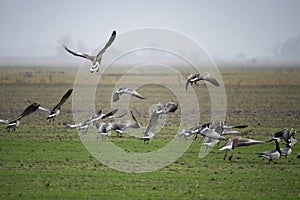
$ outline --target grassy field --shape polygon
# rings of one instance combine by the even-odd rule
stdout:
[[[276,145],[269,143],[236,149],[233,163],[223,159],[224,153],[218,150],[223,144],[216,146],[212,152],[201,160],[198,155],[202,142],[201,138],[195,140],[183,156],[170,165],[160,170],[148,173],[135,174],[116,171],[104,165],[93,157],[85,148],[76,131],[64,127],[63,122],[73,122],[72,115],[72,104],[71,99],[63,106],[61,115],[51,124],[46,122],[47,113],[37,111],[30,116],[24,118],[16,132],[6,132],[5,125],[0,126],[0,199],[284,199],[300,199],[300,160],[295,157],[300,151],[300,147],[298,143],[294,146],[292,154],[287,158],[281,158],[270,164],[264,159],[257,156],[259,152],[274,149]],[[221,70],[222,76],[225,86],[227,99],[227,124],[246,124],[250,126],[244,131],[249,132],[245,137],[263,140],[267,140],[271,134],[283,128],[293,128],[300,131],[300,68],[284,70],[260,69],[227,69]],[[45,107],[53,107],[67,90],[73,87],[77,69],[43,68],[19,68],[0,68],[0,88],[1,94],[0,119],[13,119],[19,115],[28,104],[27,99],[38,102]],[[166,127],[147,146],[140,141],[125,134],[123,138],[117,138],[114,133],[110,139],[119,147],[136,152],[145,152],[161,148],[171,140],[177,130],[177,123],[181,113],[177,112],[167,118]],[[158,94],[148,98],[147,102],[131,99],[130,105],[142,125],[146,126],[149,119],[148,114],[148,107],[155,103],[168,100],[176,101],[175,97],[164,88],[153,85],[149,85],[141,90],[143,94]],[[110,96],[106,94],[114,87],[112,83],[118,78],[122,70],[112,70],[101,81],[101,87],[97,87],[96,102],[97,109],[106,108],[110,103]],[[210,98],[205,86],[200,84],[193,87],[200,101],[199,105],[203,114],[200,118],[202,123],[208,122],[210,118]],[[183,82],[181,86],[177,81],[178,87],[185,87]]]

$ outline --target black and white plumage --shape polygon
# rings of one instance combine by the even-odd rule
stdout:
[[[40,106],[37,108],[43,111],[45,111],[49,113],[49,117],[48,115],[47,120],[54,120],[54,118],[58,116],[60,114],[61,106],[65,103],[72,93],[73,89],[69,89],[64,95],[61,99],[59,103],[52,109],[45,108]]]
[[[172,102],[168,102],[168,103],[164,105],[160,103],[156,105],[156,106],[151,116],[150,121],[145,131],[143,132],[144,136],[141,138],[139,139],[144,140],[145,145],[146,144],[148,144],[150,139],[151,140],[154,136],[154,129],[158,123],[158,121],[161,115],[163,114],[167,114],[171,112],[175,112],[177,110],[178,106],[179,105]]]
[[[239,137],[229,138],[221,149],[220,147],[220,150],[226,150],[225,154],[223,159],[225,160],[227,156],[228,150],[231,150],[231,156],[229,158],[230,161],[232,161],[232,158],[234,154],[234,149],[238,147],[254,145],[257,144],[261,144],[266,143],[263,141],[255,140],[247,138],[243,138],[238,136]]]
[[[300,159],[300,153],[298,153],[296,157],[296,158]]]
[[[98,72],[101,64],[102,57],[105,51],[111,46],[114,41],[116,37],[116,31],[113,31],[108,41],[105,45],[97,54],[98,55],[91,55],[84,53],[76,52],[72,50],[71,50],[64,45],[62,46],[64,47],[66,51],[75,56],[77,56],[90,60],[92,63],[92,67],[90,68],[90,72],[92,73],[96,71],[97,72]]]
[[[292,153],[291,145],[291,141],[290,140],[286,143],[286,147],[280,148],[280,150],[281,156],[285,156],[285,158],[288,158],[286,157]]]
[[[122,134],[126,131],[125,130],[129,128],[133,128],[138,129],[136,128],[141,128],[141,126],[140,124],[135,117],[132,111],[130,111],[132,120],[120,121],[110,123],[106,123],[102,122],[96,123],[96,126],[98,130],[98,133],[103,136],[110,136],[112,130],[117,132],[117,136],[122,138]]]
[[[7,129],[8,131],[13,130],[11,131],[15,131],[15,129],[19,126],[20,122],[21,119],[26,116],[34,112],[38,109],[39,105],[40,104],[34,103],[33,103],[27,107],[16,119],[11,121],[9,120],[4,120],[0,119],[0,123],[4,123],[8,124]]]
[[[275,133],[270,137],[269,141],[271,141],[275,139],[283,139],[286,144],[289,143],[290,143],[290,146],[292,146],[296,144],[297,140],[295,136],[296,132],[292,127],[291,130],[289,130],[285,128],[286,129],[283,129]]]
[[[118,110],[119,109],[115,109],[107,113],[103,114],[102,108],[101,110],[96,113],[95,115],[91,116],[88,120],[74,124],[65,123],[64,125],[69,128],[78,128],[78,130],[81,130],[86,131],[89,127],[92,124],[102,119],[109,118],[115,117],[114,116],[114,115]]]
[[[280,158],[281,154],[281,150],[279,146],[279,143],[280,139],[272,139],[274,140],[276,144],[276,148],[275,150],[271,150],[263,152],[259,154],[259,157],[263,157],[269,160],[269,164],[272,160],[274,163],[274,159],[276,159]]]
[[[124,93],[131,95],[140,99],[147,99],[144,97],[135,90],[130,88],[123,87],[118,89],[114,92],[113,97],[113,102],[115,102],[119,100],[121,95]]]
[[[190,85],[196,84],[198,81],[202,80],[207,81],[214,85],[215,86],[219,86],[219,82],[207,72],[205,72],[201,74],[190,74],[187,79],[186,86],[186,91],[187,89],[190,83]]]

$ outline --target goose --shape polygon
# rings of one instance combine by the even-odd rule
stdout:
[[[120,98],[120,95],[124,94],[122,93],[126,93],[130,95],[131,95],[140,99],[147,99],[141,95],[135,90],[130,88],[123,87],[118,89],[114,92],[113,97],[113,102],[117,102]]]
[[[274,163],[273,159],[277,159],[280,158],[281,154],[281,150],[279,146],[279,143],[280,139],[276,138],[278,139],[272,139],[275,140],[276,145],[276,149],[274,150],[267,151],[260,153],[259,157],[263,157],[269,160],[269,164],[272,160]]]
[[[230,161],[232,161],[232,158],[234,154],[234,149],[237,147],[248,146],[256,144],[261,144],[266,143],[263,141],[255,140],[247,138],[243,138],[238,136],[237,137],[229,138],[226,142],[223,147],[218,150],[226,150],[223,160],[224,159],[225,161],[227,156],[228,150],[232,150],[231,152],[231,156],[229,158]]]
[[[111,131],[109,130],[107,130],[107,125],[106,123],[97,121],[95,124],[97,129],[98,129],[99,136],[97,137],[99,140],[100,135],[102,138],[102,140],[106,139],[111,135]]]
[[[290,129],[292,130],[289,130],[285,128],[286,129],[283,129],[275,133],[270,137],[269,141],[271,141],[278,138],[283,139],[285,143],[290,143],[288,142],[292,143],[289,145],[292,146],[296,144],[297,140],[295,136],[296,130],[295,132],[293,128]]]
[[[194,136],[194,140],[196,140],[200,131],[207,127],[209,127],[210,123],[206,123],[208,124],[202,124],[191,128],[187,130],[183,129],[183,130],[177,133],[179,134],[177,135],[182,136],[186,138],[190,136]]]
[[[64,95],[61,99],[59,103],[52,109],[45,108],[40,106],[37,108],[43,111],[45,111],[49,113],[49,117],[48,115],[47,120],[52,121],[53,121],[55,117],[57,117],[60,113],[61,107],[66,101],[70,96],[73,90],[74,89],[69,89]],[[30,103],[30,100],[29,101]]]
[[[200,131],[200,134],[205,137],[215,140],[226,140],[226,138],[218,133],[215,129],[212,129],[208,127],[206,127]]]
[[[86,131],[89,127],[92,124],[99,120],[107,118],[111,118],[115,116],[114,115],[118,110],[119,109],[115,109],[105,114],[102,113],[102,108],[101,110],[97,112],[94,116],[90,117],[88,120],[74,124],[64,123],[65,126],[69,128],[79,128],[77,129]]]
[[[174,112],[177,110],[178,106],[179,105],[172,102],[169,102],[164,105],[160,103],[156,104],[156,106],[151,116],[150,121],[145,131],[143,131],[143,135],[145,135],[139,139],[144,140],[144,144],[148,144],[150,140],[154,137],[154,129],[158,123],[158,119],[159,119],[161,115],[171,113],[169,112]]]
[[[300,159],[300,153],[298,153],[296,157],[296,158]]]
[[[199,129],[197,127],[193,127],[188,130],[182,129],[179,133],[178,131],[178,136],[180,137],[184,137],[185,139],[191,136],[194,136],[194,140],[195,140],[199,132]]]
[[[190,83],[190,85],[196,84],[198,81],[202,80],[207,81],[214,85],[218,87],[219,86],[219,82],[207,72],[205,72],[201,74],[190,74],[187,79],[186,86],[186,91],[187,89]]]
[[[7,129],[7,131],[11,131],[9,130],[15,131],[16,129],[19,125],[22,118],[34,112],[38,109],[39,105],[38,103],[33,103],[27,107],[16,119],[11,121],[9,120],[4,120],[0,119],[0,123],[4,123],[8,124]]]
[[[292,153],[291,145],[291,141],[289,140],[290,141],[286,143],[286,147],[282,148],[280,148],[280,150],[281,156],[285,156],[285,158],[288,158],[286,157]]]
[[[122,137],[122,135],[125,131],[125,130],[129,128],[133,128],[138,129],[136,128],[141,128],[141,126],[140,124],[135,117],[132,111],[130,111],[133,121],[131,120],[114,122],[110,123],[97,123],[99,124],[95,126],[98,128],[98,133],[101,134],[106,134],[113,130],[117,132],[117,136],[120,137]]]
[[[98,72],[101,64],[102,56],[107,49],[111,46],[114,41],[116,37],[116,31],[114,30],[111,35],[108,41],[103,48],[99,51],[97,55],[91,55],[84,53],[76,52],[72,50],[71,50],[65,45],[63,45],[64,49],[69,53],[75,56],[81,57],[90,60],[92,63],[92,67],[90,68],[90,72],[92,73],[96,71],[97,72]]]

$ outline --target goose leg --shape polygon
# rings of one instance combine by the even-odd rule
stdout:
[[[224,156],[223,160],[226,160],[227,154],[228,153],[228,149],[227,149]]]
[[[232,158],[234,154],[234,149],[232,149],[231,156],[229,158],[230,161],[232,161]]]

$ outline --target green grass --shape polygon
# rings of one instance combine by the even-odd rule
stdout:
[[[6,132],[5,125],[1,125],[0,130],[0,199],[284,199],[298,199],[300,195],[300,160],[296,158],[296,154],[300,152],[300,147],[298,143],[294,146],[292,154],[287,158],[280,158],[274,163],[268,164],[268,160],[258,157],[258,153],[276,148],[273,143],[237,148],[234,157],[234,161],[223,160],[224,152],[218,150],[223,143],[215,147],[209,155],[202,159],[197,156],[202,143],[202,138],[195,140],[187,151],[173,163],[166,167],[154,172],[137,174],[121,172],[112,169],[98,161],[87,151],[75,130],[67,129],[61,124],[65,122],[72,122],[71,101],[68,101],[63,107],[61,115],[56,119],[52,125],[46,123],[45,119],[48,115],[39,111],[24,119],[16,132]],[[288,79],[283,77],[299,77],[300,70],[275,71],[271,70],[223,70],[222,74],[226,85],[227,105],[227,124],[248,124],[247,132],[251,130],[245,137],[263,140],[267,140],[271,134],[283,128],[295,128],[298,132],[300,128],[300,87],[299,79]],[[57,77],[51,83],[42,78],[46,70],[37,74],[41,77],[34,79],[20,78],[20,72],[37,69],[10,69],[1,68],[0,79],[1,102],[0,107],[0,118],[15,118],[28,104],[25,99],[37,101],[47,107],[52,107],[61,97],[67,89],[72,87],[75,72],[71,70],[65,70],[65,76]],[[147,145],[140,141],[125,134],[123,138],[117,138],[114,132],[111,139],[117,146],[135,152],[148,152],[161,148],[170,141],[178,129],[174,123],[181,114],[176,113],[168,119],[166,128]],[[134,110],[142,125],[146,125],[148,118],[148,105],[167,98],[163,95],[154,97],[144,104],[137,100],[132,100],[132,107],[142,108]],[[97,89],[97,109],[109,105],[109,99],[99,91],[108,92],[111,87],[110,81],[115,78],[114,71],[104,82],[103,87]],[[210,113],[209,96],[204,86],[197,84],[194,88],[201,99],[200,105],[202,113]],[[143,90],[156,91],[165,90],[150,87]],[[202,115],[201,122],[206,122],[210,118]],[[18,78],[22,83],[14,82]],[[9,75],[8,81],[4,78]],[[279,77],[279,82],[274,79]]]

